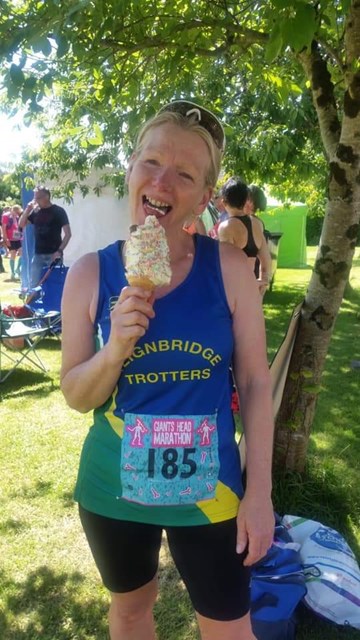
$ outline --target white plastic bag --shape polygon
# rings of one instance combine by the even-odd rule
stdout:
[[[289,515],[285,515],[282,520],[294,542],[300,543],[300,556],[305,572],[307,592],[303,600],[314,612],[339,625],[349,625],[360,630],[360,569],[353,553],[346,541],[337,531],[312,520]]]

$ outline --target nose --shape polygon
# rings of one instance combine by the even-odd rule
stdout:
[[[160,166],[153,177],[153,183],[158,189],[166,191],[170,190],[174,182],[174,169],[168,165]]]

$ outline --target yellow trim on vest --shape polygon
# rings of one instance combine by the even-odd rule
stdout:
[[[114,413],[114,409],[116,408],[116,398],[118,391],[118,387],[116,386],[112,395],[111,399],[111,403],[107,411],[105,411],[104,415],[107,420],[112,428],[117,434],[121,438],[123,438],[124,426],[124,422],[121,418],[117,417]]]
[[[212,523],[224,521],[224,516],[226,513],[226,519],[230,519],[237,516],[240,501],[238,497],[231,489],[221,482],[219,481],[216,488],[215,496],[216,497],[208,501],[201,501],[196,503],[196,505]]]

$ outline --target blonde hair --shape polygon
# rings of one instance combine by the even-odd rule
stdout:
[[[20,205],[13,205],[11,208],[12,211],[15,211],[19,213],[20,214],[22,213],[22,209]]]
[[[165,111],[154,116],[151,120],[147,121],[138,134],[135,147],[135,153],[141,151],[143,140],[148,131],[156,127],[166,124],[174,124],[185,130],[195,133],[205,142],[209,152],[210,160],[209,167],[205,176],[205,182],[206,186],[215,187],[220,172],[222,156],[220,149],[218,148],[211,135],[198,121],[195,117],[187,117],[175,112]]]

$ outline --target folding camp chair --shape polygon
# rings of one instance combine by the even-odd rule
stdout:
[[[61,332],[61,313],[60,315],[62,293],[68,268],[63,265],[60,259],[55,259],[48,268],[44,267],[42,276],[37,286],[28,292],[26,300],[26,304],[36,316],[40,315],[47,320],[49,328],[49,334],[58,338]]]
[[[48,335],[49,329],[49,321],[45,318],[40,317],[18,318],[6,318],[0,313],[0,383],[4,382],[19,366],[24,361],[28,362],[46,373],[46,367],[36,350],[37,346],[41,339]],[[10,361],[10,368],[3,375],[3,359]]]

